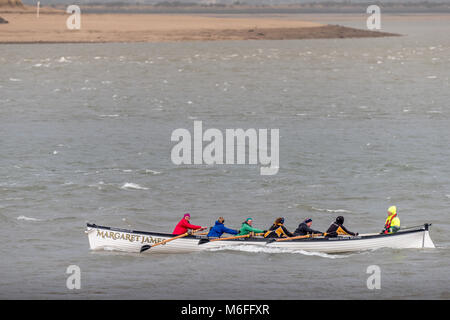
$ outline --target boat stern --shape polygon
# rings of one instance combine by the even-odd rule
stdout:
[[[430,236],[429,231],[429,226],[432,224],[425,224],[424,227],[425,227],[425,231],[423,235],[422,247],[425,248],[435,248],[435,246]]]

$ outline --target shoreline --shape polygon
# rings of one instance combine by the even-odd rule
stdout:
[[[12,13],[1,13],[1,16],[10,22],[0,26],[0,44],[67,43],[127,43],[160,42],[201,41],[250,40],[278,40],[355,38],[401,36],[391,33],[351,28],[338,25],[330,25],[313,21],[298,20],[289,15],[285,15],[273,17],[244,17],[235,15],[227,16],[194,15],[178,14],[129,14],[125,13],[105,14],[81,14],[81,30],[68,30],[65,23],[70,15],[64,13],[44,12],[37,18],[34,12],[27,11]]]

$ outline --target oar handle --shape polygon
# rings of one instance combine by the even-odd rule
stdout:
[[[309,235],[305,235],[303,236],[288,237],[286,238],[276,239],[275,241],[279,242],[282,241],[287,241],[306,238],[312,237]]]
[[[198,233],[194,234],[190,234],[193,235],[199,236],[202,235],[206,235],[209,233],[207,232],[203,232],[205,233],[200,233],[196,234]]]
[[[219,238],[211,240],[210,241],[210,242],[217,241],[229,240],[242,238],[246,238],[252,236],[249,234],[245,235],[237,236],[232,237],[220,238]]]
[[[184,237],[189,235],[191,233],[187,232],[185,233],[172,238],[164,240],[160,242],[153,245],[150,246],[152,247],[156,247],[154,246],[162,245],[168,242]]]
[[[270,242],[273,242],[288,241],[293,240],[307,238],[313,238],[317,235],[321,236],[325,236],[328,234],[326,233],[323,233],[319,234],[311,234],[300,236],[290,237],[278,239],[273,239],[275,240]]]
[[[172,238],[164,240],[160,242],[153,245],[145,245],[141,247],[140,251],[141,253],[149,249],[159,245],[163,245],[171,241],[181,238],[191,235],[205,235],[208,233],[196,234],[196,233],[204,229],[198,229],[191,232],[187,232]]]

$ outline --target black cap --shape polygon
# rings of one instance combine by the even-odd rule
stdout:
[[[344,217],[342,216],[338,216],[336,219],[336,223],[341,224],[345,223],[344,222]]]

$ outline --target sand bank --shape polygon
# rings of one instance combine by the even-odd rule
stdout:
[[[372,37],[389,36],[393,34],[335,26],[325,25],[320,23],[296,20],[288,15],[281,17],[250,17],[228,16],[224,17],[197,15],[130,14],[81,14],[81,30],[69,30],[66,26],[66,21],[69,15],[61,13],[48,13],[44,12],[37,18],[35,13],[28,11],[27,13],[9,12],[0,15],[10,22],[0,26],[0,43],[40,43],[117,42],[153,42],[207,40],[237,40],[260,39],[274,40],[289,39],[338,38],[359,37]]]

